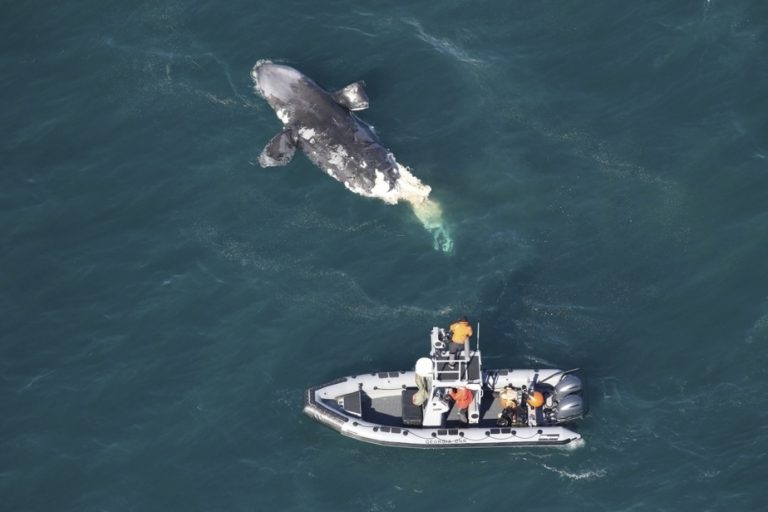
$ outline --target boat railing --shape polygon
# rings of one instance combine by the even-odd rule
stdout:
[[[468,372],[468,368],[473,355],[469,340],[466,341],[464,349],[461,352],[461,356],[452,360],[447,350],[443,350],[433,356],[434,366],[434,378],[438,381],[462,381],[466,380]],[[451,375],[456,375],[459,377],[455,379],[444,378]],[[452,363],[456,365],[453,367],[448,366]]]
[[[480,362],[479,341],[476,349],[472,350],[471,339],[467,339],[463,348],[452,361],[448,348],[447,331],[434,326],[431,334],[432,349],[430,354],[433,362],[432,377],[436,383],[451,385],[465,383],[469,380],[474,381],[479,378],[479,366]],[[455,367],[450,367],[450,363],[455,363]]]

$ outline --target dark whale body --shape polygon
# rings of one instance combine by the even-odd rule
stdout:
[[[292,158],[296,148],[300,148],[313,163],[354,192],[367,196],[378,197],[390,203],[397,202],[397,193],[394,189],[401,174],[398,169],[398,165],[392,153],[381,144],[370,126],[359,119],[353,112],[367,108],[368,99],[364,91],[362,82],[356,82],[334,93],[329,93],[303,74],[288,66],[262,61],[255,65],[251,73],[257,90],[266,100],[283,123],[285,129],[270,140],[258,160],[263,167],[286,165]]]
[[[357,194],[380,199],[389,204],[395,204],[401,201],[409,203],[420,222],[433,236],[433,248],[446,252],[453,252],[453,241],[447,226],[443,223],[441,205],[430,198],[431,188],[412,174],[409,168],[398,163],[391,152],[380,143],[372,128],[356,116],[353,112],[367,108],[369,103],[362,82],[355,82],[331,94],[294,68],[266,61],[259,61],[253,68],[251,73],[257,92],[265,98],[283,124],[283,130],[269,141],[259,156],[259,161],[262,167],[284,166],[291,161],[297,148],[301,149],[314,164]]]

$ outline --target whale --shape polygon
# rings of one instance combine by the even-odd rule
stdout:
[[[258,162],[263,168],[284,166],[292,161],[297,149],[301,150],[312,163],[356,194],[379,199],[388,204],[396,204],[402,201],[410,204],[416,216],[432,235],[434,248],[447,252],[453,251],[453,241],[442,217],[442,209],[439,203],[430,198],[431,188],[416,178],[408,167],[400,164],[389,149],[382,145],[372,126],[360,119],[355,113],[369,108],[369,99],[365,91],[365,81],[356,81],[336,91],[326,90],[295,68],[267,60],[260,60],[253,67],[251,73],[256,93],[263,97],[276,114],[282,125],[282,130],[269,140],[259,156]]]

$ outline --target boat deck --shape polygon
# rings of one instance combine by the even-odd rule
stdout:
[[[402,415],[402,401],[401,394],[393,395],[363,400],[362,415],[363,419],[370,422],[388,426],[404,426]],[[491,393],[486,391],[480,405],[480,420],[478,424],[473,424],[468,426],[495,427],[498,415],[501,411],[497,393]],[[457,428],[468,425],[460,422],[458,410],[452,401],[451,406],[446,417],[445,428]]]

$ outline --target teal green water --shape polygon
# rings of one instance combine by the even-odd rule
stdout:
[[[762,478],[768,471],[766,343],[768,339],[768,10],[759,0],[663,2],[351,2],[83,2],[2,2],[0,62],[0,227],[4,236],[0,258],[0,501],[7,511],[262,511],[386,511],[491,509],[681,511],[758,509],[768,498]],[[481,323],[485,362],[490,367],[582,367],[588,378],[591,413],[578,427],[586,442],[578,449],[419,451],[378,447],[349,440],[301,415],[303,389],[363,371],[408,369],[427,348],[428,330],[463,314]],[[365,79],[372,107],[360,116],[374,125],[384,144],[434,190],[453,233],[455,252],[440,254],[407,206],[392,206],[352,194],[299,156],[285,169],[261,169],[255,159],[281,125],[268,105],[252,91],[249,69],[262,57],[286,61],[330,89]]]

